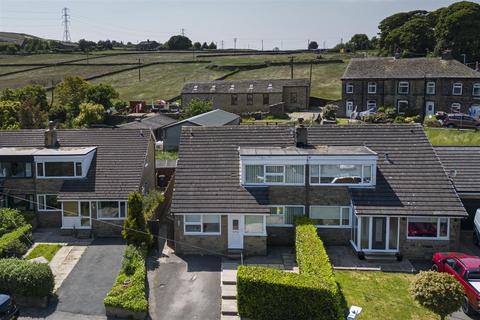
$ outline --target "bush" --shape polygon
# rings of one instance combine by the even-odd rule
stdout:
[[[243,317],[257,319],[332,319],[336,320],[344,318],[341,293],[336,282],[330,262],[322,242],[317,235],[317,231],[311,220],[307,218],[296,219],[295,237],[296,251],[296,258],[300,271],[300,275],[262,267],[240,266],[237,275],[237,294],[239,314]]]
[[[32,297],[44,297],[52,294],[54,287],[54,277],[50,268],[47,264],[37,263],[33,263],[25,260],[11,259],[0,259],[0,291],[11,294],[15,294]]]
[[[410,292],[413,297],[420,305],[437,314],[443,319],[448,315],[456,311],[461,307],[464,295],[464,291],[462,285],[451,275],[447,273],[440,273],[432,271],[427,271],[425,272],[420,272],[412,283],[410,288]]]
[[[336,120],[336,114],[339,108],[337,105],[331,104],[327,104],[326,106],[322,108],[322,118],[326,119],[327,120]]]
[[[146,271],[145,262],[146,250],[139,249],[132,246],[128,246],[125,252],[122,267],[112,288],[104,300],[105,306],[120,308],[136,312],[144,312],[148,311],[148,302],[145,295],[146,293]]]
[[[26,221],[24,217],[20,211],[16,209],[4,208],[0,208],[0,236],[1,236],[14,230],[25,225],[26,225]]]
[[[428,116],[430,117],[426,117],[423,124],[424,124],[425,127],[441,127],[441,125],[439,121],[433,116]]]
[[[396,116],[394,120],[394,124],[395,123],[399,124],[398,123],[402,124],[405,123],[405,117],[403,116]]]
[[[127,241],[127,244],[132,244],[138,247],[145,245],[149,246],[152,242],[153,238],[146,227],[146,223],[144,214],[143,210],[142,195],[138,192],[133,192],[129,194],[128,203],[128,212],[127,219],[125,219],[123,226],[122,234],[123,238]]]
[[[144,214],[146,220],[153,220],[155,217],[155,212],[158,206],[164,201],[164,197],[163,193],[156,190],[152,190],[145,195],[142,200]]]
[[[405,117],[404,122],[407,123],[419,123],[421,121],[421,117],[418,115],[413,116]]]
[[[31,237],[31,233],[32,225],[27,224],[9,233],[3,235],[0,239],[0,258],[11,257],[21,257],[26,253],[32,242]]]

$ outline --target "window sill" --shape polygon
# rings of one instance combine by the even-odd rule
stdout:
[[[449,237],[411,237],[407,236],[406,239],[409,240],[416,240],[437,241],[446,241],[450,240]]]
[[[47,213],[56,212],[60,212],[63,210],[59,209],[55,209],[57,210],[37,210],[38,213]]]
[[[316,228],[325,229],[348,229],[352,227],[349,225],[315,225]]]
[[[96,219],[101,220],[125,220],[126,218],[127,217],[119,218],[105,218],[99,217]]]
[[[242,235],[247,236],[267,236],[267,234],[265,233],[245,233]]]
[[[220,231],[219,233],[210,233],[194,232],[184,232],[184,235],[189,236],[217,236],[221,235]]]
[[[295,225],[291,224],[267,224],[266,227],[275,227],[273,228],[280,227],[292,227]]]

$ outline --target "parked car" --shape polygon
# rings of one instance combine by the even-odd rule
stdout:
[[[6,320],[17,319],[19,316],[19,310],[16,305],[13,299],[8,295],[4,294],[0,294],[0,320]]]
[[[475,245],[479,245],[480,243],[480,209],[477,209],[474,219],[473,234],[473,242]]]
[[[464,288],[464,292],[465,294],[462,306],[462,311],[468,315],[472,315],[480,311],[480,257],[468,255],[467,254],[452,252],[437,253],[433,256],[432,263],[433,261],[432,270],[442,272],[446,272],[452,275],[461,283]]]
[[[473,129],[480,130],[480,120],[478,120],[468,115],[462,114],[448,114],[442,121],[443,126],[450,128],[469,129]]]

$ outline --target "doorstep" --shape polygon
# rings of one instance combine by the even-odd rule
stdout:
[[[240,264],[237,262],[227,261],[222,261],[221,272],[221,320],[239,320],[240,318],[238,314],[236,295],[237,269]]]

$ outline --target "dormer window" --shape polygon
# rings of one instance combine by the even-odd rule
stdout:
[[[310,165],[310,184],[315,185],[328,185],[332,184],[339,185],[371,185],[373,181],[372,176],[373,169],[373,164],[321,164],[317,165]]]
[[[37,165],[37,177],[46,177],[44,178],[53,177],[78,177],[82,176],[82,162],[38,162]]]
[[[95,151],[95,147],[88,147],[86,148],[68,148],[47,150],[39,152],[42,155],[34,156],[34,160],[36,164],[36,176],[40,179],[63,179],[84,178],[89,170]]]
[[[244,184],[251,185],[259,185],[263,184],[268,185],[276,185],[280,184],[291,185],[303,185],[305,180],[305,169],[304,165],[278,165],[249,164],[245,165]]]

